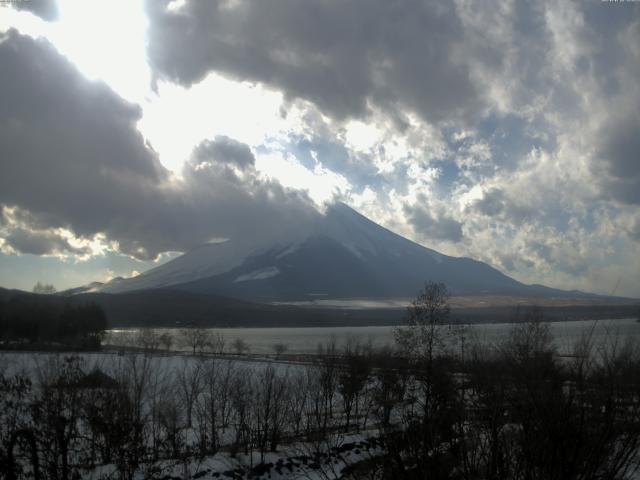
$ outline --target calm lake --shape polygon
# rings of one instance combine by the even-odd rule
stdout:
[[[214,334],[218,333],[224,336],[227,346],[236,339],[241,338],[250,345],[251,353],[273,353],[273,345],[278,344],[286,344],[288,353],[314,353],[317,349],[318,344],[327,342],[334,338],[340,346],[350,339],[371,343],[377,347],[393,343],[393,326],[372,326],[370,327],[320,327],[298,328],[212,328],[207,330]],[[596,345],[614,341],[615,337],[624,339],[631,337],[640,341],[640,324],[634,318],[613,320],[557,322],[550,323],[556,346],[560,353],[570,353],[575,342],[584,335],[593,332],[592,337]],[[507,338],[513,324],[480,324],[468,326],[468,337],[489,345],[498,343]],[[113,329],[108,332],[103,343],[107,345],[133,345],[139,329]],[[180,329],[154,329],[158,334],[168,333],[175,337],[173,349],[182,350],[186,347],[180,343]]]

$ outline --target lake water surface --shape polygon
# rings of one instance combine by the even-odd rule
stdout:
[[[252,353],[273,353],[274,344],[286,344],[288,353],[315,353],[319,344],[328,342],[334,337],[340,346],[350,339],[366,342],[378,347],[393,343],[393,326],[371,326],[369,327],[320,327],[298,328],[212,328],[207,330],[214,334],[218,333],[224,336],[227,346],[236,339],[241,338],[249,344]],[[584,335],[593,332],[592,338],[597,345],[605,341],[611,342],[615,337],[640,339],[640,324],[634,319],[617,319],[613,320],[556,322],[550,323],[551,332],[554,336],[556,346],[561,353],[570,353],[574,344]],[[502,323],[498,324],[476,324],[468,327],[468,337],[487,345],[499,343],[507,338],[514,325]],[[108,331],[104,345],[129,345],[134,343],[139,329],[115,329]],[[158,333],[168,333],[174,336],[174,350],[186,349],[180,342],[180,329],[154,329]]]

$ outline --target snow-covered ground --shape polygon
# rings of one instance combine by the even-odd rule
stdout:
[[[260,454],[256,448],[246,454],[241,450],[232,456],[231,446],[237,438],[237,431],[232,425],[220,432],[220,450],[214,455],[198,455],[199,430],[198,417],[194,409],[194,423],[192,429],[183,425],[180,429],[182,454],[177,458],[146,463],[138,469],[134,478],[175,479],[199,478],[312,479],[325,479],[340,478],[345,469],[381,453],[379,441],[375,439],[379,432],[372,421],[361,434],[347,434],[336,431],[317,443],[310,444],[286,436],[291,426],[283,426],[285,435],[275,452]],[[210,361],[215,362],[218,376],[213,381],[224,382],[223,377],[230,367],[238,380],[253,378],[253,386],[247,390],[247,406],[262,399],[260,387],[265,369],[274,367],[272,362],[239,361],[179,354],[159,354],[149,355],[130,353],[121,356],[116,353],[82,353],[80,366],[84,372],[99,370],[115,378],[121,378],[124,371],[129,377],[139,375],[133,382],[142,381],[148,391],[142,405],[148,423],[157,406],[174,396],[181,397],[180,382],[193,379],[192,373],[198,368],[202,368],[198,395],[207,396],[206,382],[212,381]],[[0,354],[0,374],[6,378],[21,375],[32,379],[36,389],[43,379],[53,377],[72,353],[4,352]],[[80,470],[83,479],[100,480],[118,477],[118,468],[114,463]],[[276,375],[281,378],[305,378],[304,366],[281,364],[276,366]],[[185,423],[185,400],[176,400],[182,410],[179,416]],[[341,416],[336,397],[336,416]],[[199,400],[195,398],[194,405],[197,410]]]
[[[182,460],[168,460],[160,461],[138,473],[134,478],[142,480],[146,478],[163,479],[244,479],[249,478],[257,480],[296,480],[300,479],[313,480],[325,480],[342,478],[355,465],[362,461],[370,459],[382,453],[378,439],[363,435],[345,435],[338,438],[333,445],[327,447],[325,452],[314,452],[314,446],[301,442],[288,445],[276,453],[266,453],[262,459],[259,453],[239,454],[233,457],[227,452],[220,452],[213,456],[189,457]],[[83,471],[83,478],[87,480],[101,480],[118,476],[116,465],[102,465],[93,469]]]

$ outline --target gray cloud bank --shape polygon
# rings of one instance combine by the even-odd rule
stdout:
[[[638,102],[632,111],[625,115],[612,115],[612,119],[604,125],[600,132],[602,141],[598,153],[605,168],[605,178],[603,182],[605,187],[616,199],[628,204],[640,205],[640,102]]]
[[[434,209],[429,206],[428,202],[424,198],[419,201],[425,202],[425,205],[405,205],[404,212],[409,222],[417,233],[424,239],[428,241],[438,240],[454,242],[460,242],[463,237],[462,224],[449,216],[444,212],[440,212],[435,217],[432,213]]]
[[[17,0],[10,3],[15,9],[28,11],[47,21],[51,21],[58,18],[58,9],[56,0]]]
[[[257,235],[279,235],[313,219],[317,213],[305,195],[287,190],[277,183],[261,179],[255,170],[253,155],[247,146],[226,138],[217,138],[198,147],[184,168],[182,179],[173,178],[158,160],[156,154],[136,129],[140,109],[122,100],[103,84],[88,81],[45,41],[32,39],[11,31],[0,38],[0,63],[3,67],[0,83],[3,100],[0,104],[0,206],[14,210],[11,225],[3,213],[4,243],[18,251],[37,254],[54,253],[63,250],[78,254],[77,249],[47,231],[52,228],[64,228],[81,238],[89,239],[101,233],[123,253],[142,259],[153,258],[163,251],[184,251],[212,238],[238,238]]]
[[[640,70],[640,5],[607,5],[597,2],[555,4],[551,2],[501,2],[500,6],[459,0],[454,2],[366,0],[335,2],[323,0],[209,1],[186,0],[179,8],[168,8],[169,0],[148,0],[147,9],[150,20],[148,53],[155,76],[190,86],[213,71],[242,80],[261,82],[285,93],[286,97],[307,99],[332,118],[369,118],[373,108],[383,111],[400,132],[407,126],[406,112],[415,113],[427,123],[453,128],[475,127],[489,112],[499,118],[510,114],[530,136],[553,145],[559,135],[558,122],[586,125],[593,120],[601,123],[588,146],[602,155],[590,160],[603,178],[598,182],[605,195],[622,202],[639,203],[638,138],[640,95],[636,80]],[[492,154],[495,160],[513,151],[513,131]],[[521,160],[521,155],[509,155],[502,166],[515,169]],[[599,117],[607,106],[607,119]]]
[[[72,246],[67,239],[50,232],[35,232],[19,228],[12,228],[4,239],[7,244],[17,251],[24,253],[36,255],[74,253],[72,254],[82,255],[90,253],[88,247],[80,248]]]
[[[467,64],[457,61],[457,45],[464,32],[453,3],[416,1],[360,0],[346,2],[278,0],[250,2],[212,1],[189,1],[177,11],[167,9],[168,1],[147,1],[147,10],[150,17],[149,42],[150,61],[158,76],[189,85],[199,82],[209,71],[219,71],[238,78],[262,82],[284,91],[289,98],[304,98],[336,118],[367,116],[370,103],[387,110],[392,117],[401,113],[396,107],[405,107],[434,122],[450,119],[466,119],[482,108],[483,102],[473,81]]]

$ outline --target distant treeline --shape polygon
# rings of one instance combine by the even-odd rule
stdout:
[[[100,347],[102,336],[107,326],[107,319],[101,307],[94,302],[74,305],[70,304],[67,299],[53,296],[37,295],[18,295],[5,299],[0,299],[0,344],[5,348],[42,348],[69,347],[83,349],[95,349]]]
[[[406,308],[365,308],[361,309],[323,308],[248,302],[233,298],[168,289],[153,289],[117,294],[111,294],[95,292],[65,296],[61,294],[44,296],[62,303],[67,302],[72,306],[95,303],[103,309],[111,328],[146,327],[182,327],[192,325],[211,327],[316,327],[398,325],[406,315]],[[547,321],[630,318],[638,317],[640,304],[621,304],[556,306],[541,307]],[[452,307],[451,319],[463,323],[490,323],[513,322],[514,306],[502,305],[492,307],[460,308]],[[33,294],[0,288],[0,301]],[[535,303],[535,297],[530,302]]]
[[[94,293],[75,295],[70,299],[74,303],[95,302],[103,308],[112,328],[121,327],[181,327],[191,325],[214,327],[316,327],[398,325],[406,315],[406,308],[365,308],[359,309],[327,308],[251,303],[236,299],[165,289],[156,289],[117,294]],[[556,321],[595,319],[635,318],[638,314],[639,304],[621,305],[584,305],[549,307],[541,307],[547,320]],[[465,323],[489,323],[512,322],[514,318],[514,305],[505,305],[490,307],[466,308],[452,308],[451,316],[453,320]],[[537,299],[531,298],[532,305]]]

